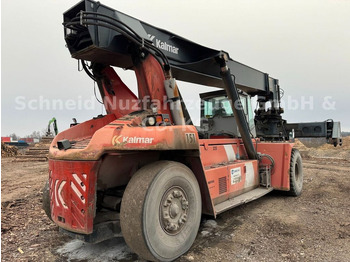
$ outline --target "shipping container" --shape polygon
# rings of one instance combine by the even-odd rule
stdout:
[[[1,142],[11,142],[11,137],[1,137]]]
[[[19,141],[23,141],[27,143],[34,143],[34,139],[32,138],[20,138]]]

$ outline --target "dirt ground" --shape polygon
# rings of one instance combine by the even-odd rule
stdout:
[[[343,147],[334,149],[329,144],[312,150],[297,142],[304,158],[304,190],[301,196],[296,198],[285,196],[278,192],[273,192],[262,198],[224,213],[218,217],[216,221],[209,217],[204,217],[196,241],[188,253],[181,257],[177,261],[350,261],[350,139],[347,139]],[[137,260],[137,256],[130,251],[122,239],[114,239],[95,245],[90,245],[62,235],[41,209],[42,186],[47,178],[47,162],[13,162],[13,158],[1,158],[1,249],[2,261],[130,261]]]

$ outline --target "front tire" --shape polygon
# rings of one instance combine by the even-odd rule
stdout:
[[[193,243],[197,235],[201,216],[201,197],[199,187],[196,178],[190,169],[181,163],[169,161],[158,161],[142,168],[136,172],[128,184],[123,196],[121,208],[121,225],[122,233],[126,242],[131,249],[142,258],[153,261],[172,261],[189,250]]]
[[[299,150],[293,148],[292,151],[291,155],[290,168],[290,191],[288,191],[288,194],[292,196],[298,196],[301,194],[303,186],[303,172],[302,159]]]

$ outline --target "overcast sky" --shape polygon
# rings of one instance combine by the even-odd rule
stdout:
[[[323,121],[329,118],[342,122],[342,130],[350,131],[349,105],[350,95],[350,1],[343,0],[291,1],[188,1],[129,1],[103,0],[102,3],[151,24],[168,30],[205,46],[228,52],[232,59],[263,71],[280,80],[280,85],[285,91],[285,111],[284,118],[289,122]],[[69,0],[15,0],[1,0],[1,136],[15,133],[21,136],[28,135],[34,131],[45,129],[50,118],[57,117],[59,131],[68,128],[72,118],[76,117],[80,123],[104,112],[101,106],[94,100],[93,81],[83,72],[78,72],[77,61],[71,58],[63,38],[62,13],[78,2]],[[207,89],[180,83],[180,88],[185,99],[198,98],[198,93]],[[135,78],[128,72],[123,79],[132,90],[136,90]],[[193,109],[190,113],[195,122],[198,121],[199,109]]]

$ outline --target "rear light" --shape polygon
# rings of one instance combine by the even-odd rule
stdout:
[[[171,125],[170,119],[168,114],[156,114],[158,115],[154,115],[148,116],[146,117],[143,122],[145,126],[166,126]]]
[[[164,125],[166,126],[171,125],[169,115],[167,114],[161,114],[157,116],[157,125]]]
[[[154,126],[157,122],[155,117],[153,116],[149,116],[151,117],[147,117],[146,124],[146,126]]]
[[[156,119],[156,122],[159,123],[163,122],[163,119],[161,115],[158,115]]]

